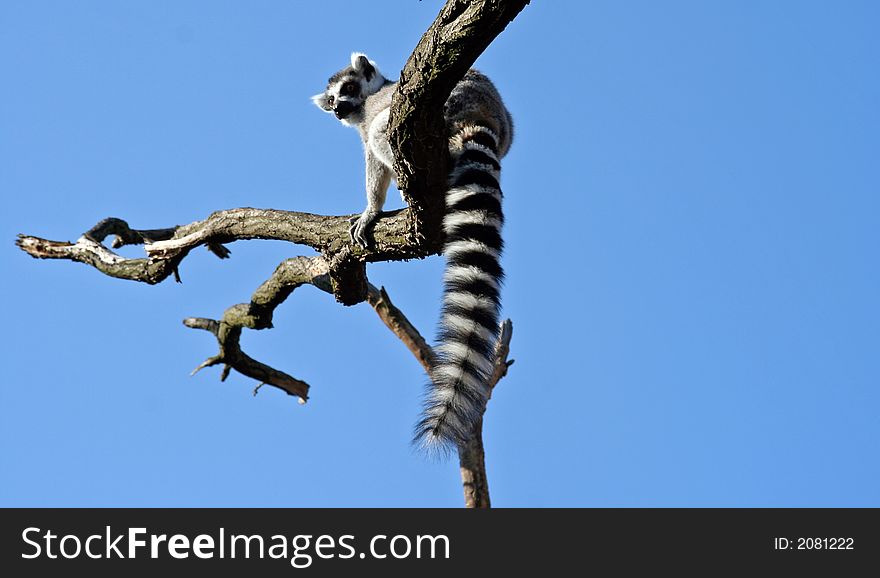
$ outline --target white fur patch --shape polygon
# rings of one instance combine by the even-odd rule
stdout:
[[[471,137],[479,133],[483,133],[489,135],[497,144],[498,140],[498,137],[494,131],[483,125],[469,125],[462,128],[457,135],[460,139],[464,140],[468,137]]]
[[[351,66],[357,70],[356,62],[358,58],[362,56],[367,59],[370,64],[373,68],[375,73],[368,83],[367,86],[367,90],[368,94],[373,94],[380,89],[386,80],[379,70],[378,65],[365,54],[360,52],[353,52],[351,55]]]
[[[357,69],[356,63],[359,57],[362,57],[367,58],[368,62],[370,60],[369,59],[365,53],[359,52],[352,52],[350,56],[350,62],[352,67],[356,69]]]
[[[454,182],[463,171],[475,169],[488,173],[497,180],[500,180],[500,171],[496,170],[492,165],[473,160],[468,160],[464,163],[458,163],[450,174],[448,182]]]
[[[446,244],[443,251],[447,258],[451,258],[460,253],[473,252],[480,252],[489,255],[497,260],[500,257],[498,251],[481,242],[473,240],[461,240],[452,242]]]
[[[446,302],[459,307],[470,310],[483,310],[489,313],[494,313],[495,309],[495,303],[489,298],[476,295],[473,293],[458,291],[448,293],[443,297]]]
[[[446,360],[452,363],[460,363],[465,362],[470,364],[483,375],[488,375],[492,370],[492,362],[483,355],[464,344],[456,342],[448,342],[440,345],[436,347],[436,351]]]
[[[441,323],[447,325],[450,329],[454,329],[462,333],[472,333],[477,335],[492,344],[496,337],[493,333],[478,323],[471,319],[460,315],[446,315],[442,318]]]
[[[477,194],[486,194],[500,201],[501,200],[501,196],[498,190],[493,188],[488,188],[477,185],[470,185],[467,187],[458,187],[450,189],[446,195],[446,206],[451,206],[461,201],[462,200]]]
[[[484,281],[495,289],[498,289],[497,280],[491,275],[476,267],[467,265],[449,265],[444,274],[444,281],[451,282],[461,282]]]
[[[480,391],[484,390],[485,386],[481,381],[471,374],[462,371],[460,367],[450,364],[442,364],[434,368],[432,375],[439,381],[444,382],[457,382],[462,384],[469,389],[475,391]],[[446,402],[453,401],[455,397],[455,390],[451,388],[441,388],[435,388],[432,398]]]
[[[450,139],[450,150],[454,151],[458,150],[475,149],[479,150],[488,154],[497,161],[498,157],[491,149],[471,140],[465,141],[467,137],[470,137],[478,133],[484,133],[492,137],[497,147],[500,143],[498,137],[492,130],[487,127],[480,125],[469,125],[463,128]]]
[[[445,388],[441,387],[435,389],[431,394],[431,398],[436,401],[444,404],[450,402],[455,395],[455,389],[448,387]],[[460,372],[455,373],[453,371],[443,372],[439,372],[439,367],[434,370],[432,377],[442,375],[449,378],[451,382]],[[438,416],[442,414],[445,408],[435,408],[433,411],[433,415]]]
[[[332,111],[324,107],[326,100],[326,93],[322,92],[322,93],[317,94],[310,97],[311,101],[321,110],[328,113],[332,113]]]
[[[467,225],[482,225],[491,227],[497,230],[501,229],[501,224],[497,218],[488,216],[485,211],[458,211],[445,215],[443,221],[444,231],[448,234],[458,226]]]

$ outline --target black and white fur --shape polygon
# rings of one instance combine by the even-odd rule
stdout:
[[[499,262],[502,249],[501,231],[503,220],[499,160],[508,152],[513,136],[512,119],[495,87],[487,77],[475,70],[469,70],[453,90],[445,106],[444,114],[450,138],[449,149],[452,161],[444,222],[445,242],[443,252],[447,259],[442,310],[435,364],[430,374],[432,384],[426,396],[423,414],[416,428],[416,441],[428,448],[446,448],[466,442],[483,413],[489,393],[488,381],[494,368],[495,356],[494,348],[498,334],[501,282],[504,274]],[[374,62],[361,53],[351,55],[351,65],[331,76],[324,92],[313,97],[313,102],[323,110],[334,114],[344,124],[357,128],[364,143],[366,162],[367,207],[359,217],[352,218],[351,240],[367,247],[371,242],[369,229],[381,212],[387,189],[394,176],[393,155],[386,133],[392,96],[397,84],[384,78]]]

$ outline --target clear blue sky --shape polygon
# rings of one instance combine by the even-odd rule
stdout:
[[[503,166],[507,221],[505,314],[514,320],[513,369],[496,391],[485,420],[492,501],[505,506],[880,506],[880,177],[879,4],[869,1],[534,1],[483,55],[477,64],[498,84],[517,122],[517,139]],[[284,257],[312,253],[308,248],[260,241],[233,244],[229,262],[198,250],[182,264],[182,286],[169,281],[154,287],[108,278],[81,264],[34,261],[12,246],[16,232],[72,241],[103,217],[118,216],[143,229],[192,222],[217,209],[250,205],[344,215],[363,208],[362,158],[356,133],[318,111],[308,100],[355,50],[365,51],[393,78],[440,6],[435,1],[340,2],[34,1],[0,2],[0,176],[4,326],[0,396],[0,506],[457,506],[462,503],[457,462],[428,462],[408,445],[424,380],[420,367],[364,304],[346,309],[310,287],[299,290],[275,313],[275,330],[245,334],[246,351],[313,384],[312,399],[305,407],[270,387],[252,397],[254,383],[236,374],[220,384],[216,367],[189,378],[189,371],[216,350],[211,336],[181,326],[184,316],[219,316],[227,306],[244,301]],[[437,322],[442,260],[372,265],[369,273],[428,336]]]

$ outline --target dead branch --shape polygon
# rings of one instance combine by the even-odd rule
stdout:
[[[485,452],[482,433],[483,418],[481,417],[475,425],[474,433],[467,443],[459,448],[459,460],[465,500],[465,507],[470,508],[490,508],[491,504],[486,473],[485,460]],[[512,323],[509,319],[502,322],[501,329],[495,350],[496,358],[493,374],[490,380],[490,399],[495,386],[507,373],[514,360],[508,360],[513,328]]]
[[[400,187],[412,211],[412,233],[433,254],[441,249],[441,223],[445,208],[444,202],[448,171],[448,153],[446,127],[441,112],[452,89],[489,45],[519,13],[530,0],[448,0],[434,21],[422,37],[403,68],[393,100],[389,124],[389,138],[395,157],[394,167]]]
[[[323,256],[291,258],[281,263],[269,279],[256,290],[248,304],[237,304],[227,309],[221,320],[198,318],[186,318],[183,323],[188,327],[206,330],[216,336],[220,349],[218,354],[207,359],[193,371],[193,375],[205,367],[224,364],[221,382],[225,380],[232,369],[263,384],[271,385],[299,398],[303,404],[308,398],[309,384],[251,358],[240,349],[240,336],[243,328],[258,329],[271,328],[273,312],[295,289],[305,284],[310,284],[331,293],[328,276],[329,266]]]
[[[432,349],[418,331],[409,321],[406,317],[391,301],[384,287],[377,289],[374,285],[369,285],[368,295],[367,299],[385,325],[400,339],[426,371],[430,372],[434,359],[434,354]]]

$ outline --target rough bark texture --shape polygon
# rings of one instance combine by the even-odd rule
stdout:
[[[308,398],[309,384],[247,356],[239,346],[242,328],[271,329],[273,312],[297,287],[307,284],[334,295],[339,302],[349,306],[367,300],[387,327],[396,334],[427,371],[435,358],[428,343],[389,298],[386,291],[368,284],[366,262],[393,261],[420,258],[440,252],[448,154],[442,108],[453,87],[490,43],[523,8],[529,0],[448,0],[406,63],[393,102],[389,127],[399,185],[410,208],[383,214],[373,229],[375,244],[369,251],[349,241],[349,216],[328,216],[270,209],[241,208],[214,212],[202,221],[168,228],[137,230],[118,218],[103,219],[73,243],[20,234],[16,244],[31,256],[42,259],[64,259],[84,263],[109,276],[152,284],[158,283],[172,275],[180,282],[179,266],[191,250],[203,244],[222,260],[231,254],[224,244],[239,240],[258,239],[283,240],[317,249],[319,256],[289,258],[253,293],[250,302],[229,307],[220,319],[190,318],[183,321],[187,327],[205,330],[215,336],[220,350],[193,370],[222,364],[221,381],[233,370],[258,381],[255,393],[265,383],[298,397],[303,404]],[[466,507],[486,507],[490,504],[480,423],[471,442],[459,450]],[[492,388],[507,372],[512,326],[509,320],[502,324]],[[133,244],[144,244],[146,258],[125,259],[110,249]],[[103,242],[112,235],[111,248]]]
[[[432,253],[440,252],[442,242],[441,223],[445,208],[444,202],[447,176],[448,154],[446,129],[441,112],[448,97],[455,85],[489,45],[530,1],[528,0],[449,0],[419,42],[402,70],[389,121],[389,139],[395,154],[395,171],[398,177],[398,183],[411,209],[413,240]]]

